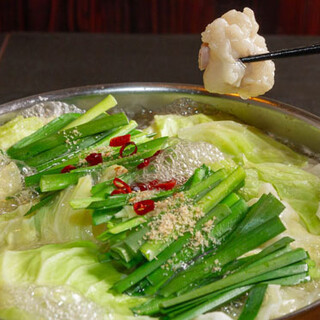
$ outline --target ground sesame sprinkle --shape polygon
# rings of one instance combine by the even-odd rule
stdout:
[[[214,224],[215,216],[214,219],[212,219],[208,221],[205,223],[204,224],[202,228],[202,231],[206,233],[209,233],[212,229],[214,226]]]
[[[190,245],[194,248],[202,247],[203,249],[209,245],[209,242],[206,236],[200,231],[195,231],[194,229],[198,220],[204,216],[204,214],[200,208],[193,205],[193,202],[185,197],[183,193],[177,193],[171,197],[155,203],[155,210],[150,215],[153,219],[148,224],[150,231],[145,235],[145,239],[148,240],[163,241],[169,239],[178,239],[178,237],[183,236],[186,232],[190,232],[192,235]],[[211,225],[213,225],[212,221]]]
[[[76,137],[78,137],[82,134],[76,129],[74,129],[73,131],[72,129],[72,134]]]

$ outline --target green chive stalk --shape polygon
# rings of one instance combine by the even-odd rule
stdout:
[[[47,150],[51,149],[65,143],[69,140],[72,141],[92,135],[107,131],[128,124],[128,120],[125,114],[120,113],[110,116],[106,116],[89,122],[70,129],[53,134],[49,136],[36,141],[25,146],[20,149],[15,156],[15,158],[21,160],[25,160]]]
[[[16,154],[19,154],[20,150],[24,147],[49,136],[56,133],[65,126],[76,119],[81,115],[77,113],[68,113],[61,116],[49,122],[49,123],[42,127],[32,134],[22,139],[8,149],[7,153],[11,158],[15,158]]]
[[[125,278],[117,282],[113,287],[113,289],[120,293],[124,292],[132,286],[140,281],[163,264],[175,253],[182,249],[188,239],[190,238],[191,234],[188,233],[181,237],[173,243],[163,252],[155,259],[151,261],[147,262],[133,272]]]
[[[63,130],[67,130],[81,125],[86,123],[92,120],[101,114],[112,108],[117,105],[117,101],[115,99],[112,95],[108,95],[107,97],[102,100],[96,105],[88,110],[82,115],[78,118],[64,127]]]
[[[146,292],[148,294],[155,293],[166,281],[170,279],[175,272],[173,269],[169,270],[164,270],[160,268],[148,276],[148,279],[153,286],[147,289]],[[222,230],[221,226],[226,224],[223,223],[231,217],[237,216],[242,219],[247,210],[247,206],[243,200],[239,200],[238,202],[231,207],[231,210],[227,217],[222,217],[222,219],[216,219],[215,221],[216,225],[212,228],[211,234],[214,234],[216,229]],[[186,247],[178,253],[174,259],[175,265],[179,265],[186,264],[190,261],[195,258],[200,254],[201,254],[201,250],[196,250]],[[220,239],[217,237],[213,237],[210,235],[207,237],[210,243],[210,247],[205,250],[209,250],[213,245],[216,246],[220,243]],[[226,229],[230,227],[229,222],[226,226]],[[224,232],[222,232],[222,235],[226,233],[228,229]],[[219,204],[215,209],[219,208]],[[212,239],[216,240],[212,243]]]
[[[228,242],[228,245],[221,246],[215,254],[211,256],[202,258],[201,263],[198,263],[186,270],[180,273],[175,277],[164,287],[159,290],[159,294],[160,294],[166,297],[180,290],[197,281],[212,275],[213,270],[219,271],[221,267],[247,252],[256,248],[262,244],[276,236],[285,230],[285,228],[281,221],[278,217],[274,217],[274,218],[259,226],[248,234],[243,235],[233,241]]]
[[[194,290],[187,293],[183,295],[173,298],[167,301],[163,302],[163,307],[168,307],[206,295],[226,288],[234,285],[238,283],[245,283],[246,280],[249,280],[272,271],[285,267],[300,261],[305,260],[308,256],[304,249],[299,248],[286,253],[280,256],[266,262],[263,261],[257,264],[249,266],[244,269],[229,275],[226,277]]]
[[[95,149],[100,148],[104,146],[108,146],[111,139],[117,136],[128,134],[129,132],[137,126],[137,124],[135,121],[131,120],[128,125],[123,126],[118,129],[114,129],[111,133],[110,130],[107,135],[96,141],[94,144],[82,149],[77,148],[73,150],[67,154],[61,156],[57,156],[52,160],[41,164],[35,168],[39,171],[44,171],[52,167],[55,167],[61,165],[77,165],[81,159],[83,159]]]
[[[243,309],[238,320],[254,320],[256,317],[261,306],[267,289],[267,285],[263,284],[262,285],[258,285],[252,288],[249,292],[249,294]]]

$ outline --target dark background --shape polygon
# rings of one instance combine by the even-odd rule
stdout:
[[[215,18],[220,16],[227,11],[231,9],[241,10],[247,6],[253,9],[260,24],[262,34],[308,34],[313,35],[320,34],[320,22],[319,18],[320,0],[0,0],[0,32],[15,31],[62,32],[136,33],[199,33],[204,30],[205,26]]]

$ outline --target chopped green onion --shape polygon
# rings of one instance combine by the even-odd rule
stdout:
[[[256,317],[263,301],[264,296],[267,289],[267,285],[258,285],[252,288],[249,292],[249,294],[243,309],[238,320],[254,320]]]
[[[7,150],[7,154],[14,159],[17,153],[19,154],[19,150],[24,147],[39,140],[49,136],[57,132],[66,125],[71,122],[78,118],[81,115],[77,113],[70,113],[62,115],[61,116],[49,122],[49,123],[42,127],[32,134],[22,139],[12,146]]]
[[[66,126],[63,130],[65,130],[73,128],[77,126],[79,126],[90,121],[98,116],[103,113],[117,105],[117,101],[115,99],[112,95],[108,95],[107,97],[102,100],[96,105],[88,110],[82,115],[78,118]]]

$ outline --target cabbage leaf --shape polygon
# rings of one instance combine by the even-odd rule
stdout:
[[[22,189],[22,181],[19,168],[17,166],[14,162],[9,162],[9,163],[2,166],[1,165],[2,158],[0,154],[0,182],[1,180],[0,189],[0,201],[5,199],[10,196],[12,196],[18,192]]]
[[[5,316],[5,319],[14,319],[15,315],[24,310],[29,313],[30,317],[44,313],[61,313],[63,308],[66,315],[64,320],[71,319],[82,319],[80,312],[91,311],[85,309],[92,308],[92,303],[97,304],[96,312],[103,310],[104,315],[103,319],[134,319],[133,315],[129,308],[141,302],[141,299],[133,298],[127,295],[116,295],[107,291],[123,276],[109,263],[102,264],[97,260],[98,250],[96,245],[88,241],[82,241],[73,243],[59,244],[50,244],[34,249],[19,251],[5,249],[0,252],[0,316]],[[51,310],[46,307],[53,292],[57,301],[62,301],[63,305],[52,305]],[[71,291],[72,294],[68,300],[61,298]],[[78,313],[68,315],[68,309]],[[35,291],[38,295],[37,299],[33,298]],[[48,292],[47,297],[43,292]]]
[[[71,186],[59,193],[52,202],[38,210],[34,215],[25,217],[23,216],[30,208],[30,204],[20,206],[14,211],[0,216],[0,246],[6,246],[12,249],[19,248],[28,248],[37,244],[56,243],[61,243],[69,241],[84,240],[89,240],[94,241],[90,210],[83,209],[77,210],[72,209],[69,203],[72,199],[83,198],[89,197],[92,184],[91,176],[80,177],[77,186]]]
[[[86,198],[91,195],[92,181],[90,175],[80,178],[76,186],[72,186],[59,193],[49,206],[42,207],[33,218],[39,238],[43,243],[53,243],[80,240],[94,240],[92,229],[91,211],[84,209],[74,210],[70,205],[71,200]]]
[[[36,131],[44,125],[44,121],[41,118],[35,117],[24,118],[23,116],[17,116],[0,127],[0,149],[7,150],[11,146],[20,140]]]
[[[172,115],[155,115],[154,120],[152,124],[148,129],[149,132],[153,132],[162,137],[167,136],[174,137],[178,135],[178,131],[183,128],[190,127],[198,124],[212,121],[212,118],[206,115],[202,114],[197,114],[189,116],[185,116],[170,114]]]
[[[246,166],[250,171],[249,176],[247,168],[247,177],[245,182],[245,186],[242,191],[242,195],[246,196],[247,199],[254,196],[254,190],[252,193],[252,186],[258,187],[261,181],[270,183],[273,185],[281,199],[287,201],[298,214],[309,232],[320,235],[320,220],[317,215],[320,198],[320,179],[316,176],[298,167],[291,165],[291,166],[279,163],[265,163],[257,164],[247,161]],[[252,170],[257,171],[254,174]]]
[[[201,114],[197,114],[190,116],[168,115],[156,115],[153,123],[148,130],[157,133],[158,136],[176,136],[182,139],[194,141],[204,141],[212,144],[231,157],[238,162],[242,162],[243,156],[252,161],[257,163],[268,162],[277,162],[297,165],[302,167],[306,162],[308,158],[295,152],[283,144],[273,139],[254,127],[249,126],[230,120],[220,121],[216,121],[211,117]]]
[[[178,135],[179,138],[195,141],[204,141],[213,144],[223,152],[232,157],[237,163],[243,163],[243,156],[250,161],[256,163],[273,162],[277,162],[285,164],[291,164],[299,166],[303,166],[306,162],[307,158],[295,152],[288,147],[273,139],[255,128],[232,121],[213,121],[208,123],[204,123],[191,127],[179,130]]]

